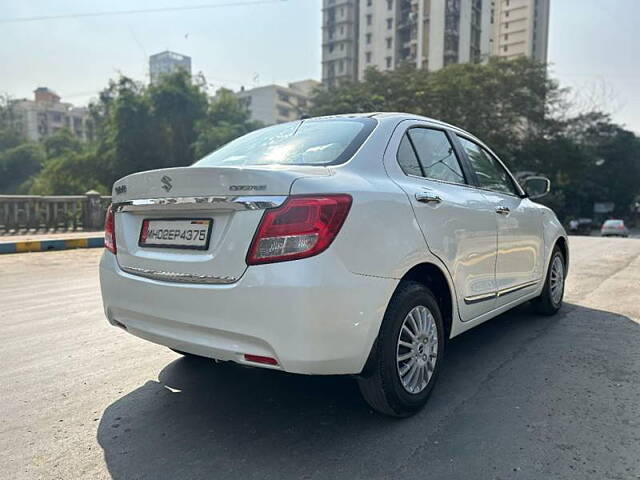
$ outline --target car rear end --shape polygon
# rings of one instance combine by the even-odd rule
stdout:
[[[601,236],[619,236],[624,237],[628,236],[628,230],[625,225],[623,220],[617,219],[609,219],[604,222],[601,228]]]
[[[169,169],[134,174],[114,184],[114,203],[108,215],[105,232],[105,251],[99,268],[105,313],[110,322],[141,338],[182,351],[226,361],[311,374],[359,373],[364,364],[382,314],[378,300],[389,296],[394,283],[350,272],[334,245],[340,241],[340,231],[359,199],[344,188],[336,191],[336,182],[327,182],[327,189],[295,195],[294,183],[305,178],[317,183],[336,175],[326,164],[346,153],[345,162],[372,131],[375,123],[334,125],[342,130],[340,144],[327,147],[329,133],[312,122],[305,137],[299,124],[285,136],[296,141],[260,143],[259,138],[245,148],[262,158],[280,148],[279,158],[289,159],[292,150],[307,154],[307,162],[263,164],[246,158],[239,164],[225,165],[225,161],[238,162],[238,148],[190,167]],[[298,137],[317,139],[305,144]],[[319,148],[327,154],[316,155]]]

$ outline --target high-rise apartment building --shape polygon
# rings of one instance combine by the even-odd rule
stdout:
[[[191,58],[188,56],[169,51],[165,51],[150,56],[149,61],[149,66],[150,80],[151,84],[156,84],[162,75],[173,73],[180,70],[185,70],[190,76],[191,72]]]
[[[345,80],[362,79],[368,66],[389,71],[406,62],[433,71],[453,63],[478,62],[486,60],[492,55],[525,55],[546,61],[549,0],[323,0],[323,84],[334,86]],[[521,46],[517,35],[531,38]],[[504,22],[508,17],[518,23]],[[510,28],[506,41],[504,32]]]
[[[323,0],[322,53],[322,80],[325,85],[334,86],[345,80],[352,80],[356,78],[358,73],[358,27],[359,21],[358,14],[359,0]]]
[[[549,0],[493,0],[493,30],[491,50],[492,55],[510,58],[514,58],[522,55],[534,58],[543,62],[547,62],[549,15]]]

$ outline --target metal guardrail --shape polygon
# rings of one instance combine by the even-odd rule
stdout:
[[[27,232],[61,232],[82,230],[87,231],[99,230],[103,228],[104,217],[106,209],[111,202],[111,196],[103,196],[94,191],[89,191],[84,195],[62,196],[14,195],[0,195],[0,235],[21,234]]]

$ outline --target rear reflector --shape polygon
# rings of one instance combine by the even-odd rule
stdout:
[[[114,214],[111,205],[109,205],[106,212],[104,230],[104,244],[105,248],[115,254],[117,253],[116,243],[115,228]]]
[[[280,207],[266,211],[258,228],[248,252],[246,261],[248,265],[269,263],[306,258],[318,254],[328,248],[340,230],[348,214],[352,201],[351,196],[344,194],[331,195],[292,196]]]
[[[248,354],[244,354],[244,359],[247,361],[257,363],[272,365],[277,365],[278,363],[276,359],[270,357],[255,355]]]

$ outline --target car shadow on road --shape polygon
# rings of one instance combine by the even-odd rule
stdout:
[[[204,360],[180,358],[165,366],[156,381],[150,381],[118,399],[103,412],[96,437],[104,452],[105,461],[112,478],[120,480],[138,478],[287,478],[384,477],[411,454],[407,439],[418,449],[425,438],[438,438],[442,425],[450,420],[468,399],[476,395],[486,381],[498,375],[510,376],[516,384],[521,373],[503,367],[539,338],[551,335],[566,322],[571,335],[584,336],[576,341],[577,349],[602,348],[600,332],[614,328],[617,335],[630,335],[640,341],[640,325],[624,316],[568,304],[557,317],[537,317],[528,305],[524,305],[458,337],[449,343],[440,379],[426,409],[410,420],[392,420],[373,413],[361,399],[355,382],[349,377],[310,377],[243,367]],[[562,372],[554,366],[562,363],[560,347],[546,352],[531,369]],[[482,395],[473,401],[491,403],[491,395]],[[588,323],[588,328],[577,328],[581,318]]]

